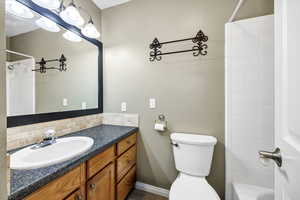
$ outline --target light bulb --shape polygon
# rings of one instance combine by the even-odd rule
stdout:
[[[53,32],[59,32],[60,30],[60,29],[56,23],[51,20],[47,18],[42,16],[42,17],[35,21],[36,25],[37,25],[41,28],[48,31]]]
[[[77,26],[82,26],[84,23],[84,19],[83,19],[75,5],[72,2],[67,8],[60,12],[60,17],[66,22],[72,25]]]
[[[14,0],[6,0],[6,11],[9,13],[18,17],[29,19],[33,18],[34,16],[34,15],[31,10],[24,5]]]
[[[33,2],[42,7],[49,9],[58,9],[60,6],[60,1],[58,0],[32,0]]]
[[[90,20],[84,27],[81,31],[84,36],[91,38],[96,38],[100,37],[100,34],[97,29],[93,23],[92,19],[91,18]]]
[[[76,34],[70,31],[66,31],[63,35],[64,38],[70,41],[75,42],[81,42],[82,40],[82,38]]]

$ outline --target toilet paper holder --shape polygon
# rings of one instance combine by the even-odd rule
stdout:
[[[163,126],[163,130],[160,130],[156,129],[154,130],[161,131],[165,131],[167,128],[167,123],[166,118],[164,114],[161,114],[157,117],[159,118],[155,120],[155,125],[158,124],[164,125]]]
[[[167,124],[166,118],[164,114],[160,114],[158,117],[159,118],[155,120],[155,123],[164,123],[166,126]]]

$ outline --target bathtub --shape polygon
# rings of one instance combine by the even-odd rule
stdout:
[[[274,190],[267,188],[251,185],[246,184],[242,184],[234,183],[233,186],[233,200],[274,200]]]

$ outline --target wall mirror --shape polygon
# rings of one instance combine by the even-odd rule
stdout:
[[[34,3],[30,0],[5,0],[12,5],[6,5],[6,49],[7,54],[6,65],[7,103],[7,126],[11,127],[55,120],[92,114],[100,113],[103,111],[102,102],[102,44],[97,40],[84,36],[79,28],[64,21],[55,11],[40,6]]]

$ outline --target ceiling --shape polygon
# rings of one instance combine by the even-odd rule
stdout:
[[[30,32],[40,28],[33,22],[37,19],[37,16],[36,16],[32,19],[25,19],[14,16],[10,14],[6,13],[5,26],[6,35],[7,37],[11,37],[24,33]]]
[[[100,9],[104,9],[108,8],[122,4],[126,3],[132,0],[92,0]]]

